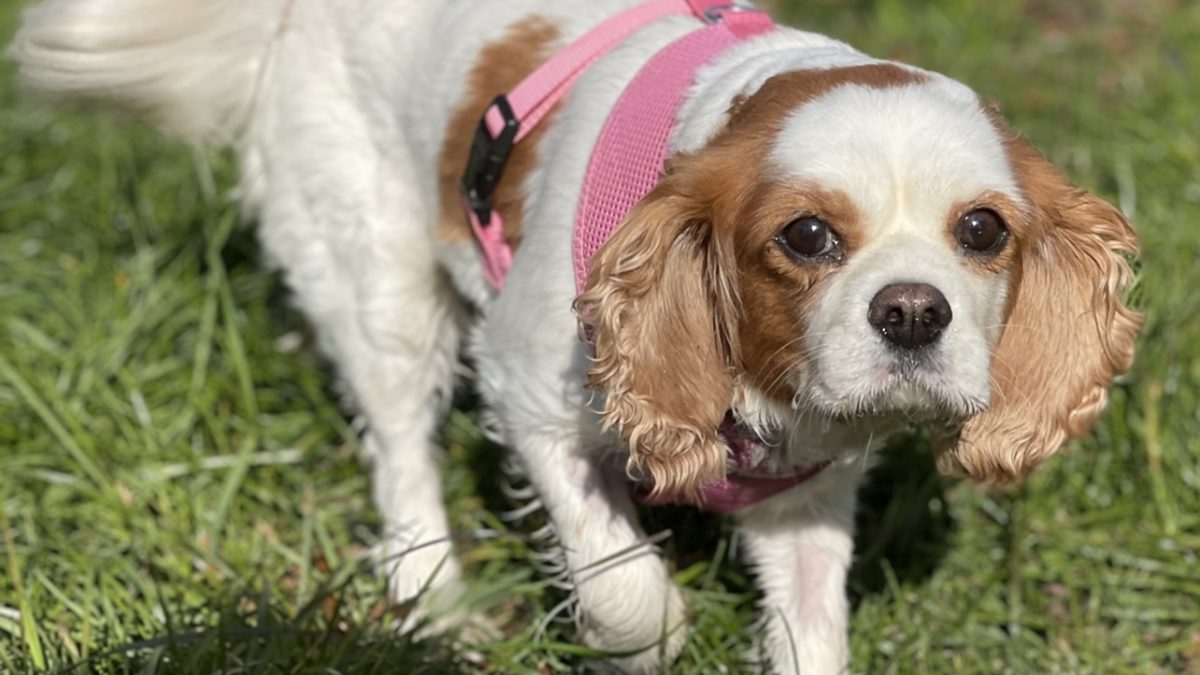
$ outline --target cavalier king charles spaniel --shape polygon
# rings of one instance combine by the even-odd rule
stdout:
[[[375,502],[386,523],[386,569],[395,601],[420,596],[428,613],[454,604],[462,586],[439,481],[437,436],[462,350],[470,357],[492,430],[519,457],[557,532],[577,599],[581,642],[619,654],[611,662],[629,672],[656,671],[680,653],[689,611],[665,563],[638,524],[634,484],[686,500],[733,472],[726,421],[754,437],[757,470],[774,477],[795,467],[820,467],[809,480],[732,512],[742,545],[762,592],[763,650],[775,672],[839,673],[848,663],[846,574],[851,561],[856,489],[887,436],[915,422],[932,424],[939,468],[989,484],[1016,481],[1089,427],[1104,407],[1111,381],[1130,366],[1141,317],[1123,303],[1138,239],[1119,209],[1075,186],[967,86],[933,72],[871,58],[832,38],[780,26],[730,48],[698,70],[669,134],[669,159],[656,187],[636,205],[592,260],[585,290],[577,294],[571,254],[574,218],[593,145],[625,86],[660,48],[700,25],[695,17],[671,16],[649,23],[589,67],[547,119],[514,150],[494,197],[514,259],[502,292],[489,285],[456,186],[487,104],[590,29],[638,0],[375,1],[369,0],[49,0],[28,10],[12,49],[31,88],[56,96],[111,101],[149,116],[166,131],[191,140],[233,146],[240,165],[239,195],[296,301],[305,310],[364,418]]]

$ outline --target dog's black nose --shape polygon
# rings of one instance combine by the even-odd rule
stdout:
[[[902,283],[887,286],[878,292],[869,304],[868,320],[884,337],[896,346],[907,349],[915,349],[934,343],[952,320],[952,310],[944,295],[936,288],[928,284],[914,283]]]

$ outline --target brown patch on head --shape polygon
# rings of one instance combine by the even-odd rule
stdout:
[[[853,85],[877,89],[884,89],[920,83],[928,80],[928,76],[921,72],[890,63],[873,63],[859,66],[823,69],[790,71],[776,75],[767,80],[758,91],[748,97],[736,97],[731,106],[729,122],[724,134],[754,128],[770,134],[777,133],[787,114],[804,104],[839,87]]]
[[[541,17],[532,17],[510,26],[503,38],[487,45],[481,50],[469,80],[466,92],[447,125],[438,167],[438,177],[441,217],[435,234],[439,239],[456,242],[471,241],[473,236],[462,206],[458,185],[467,161],[471,145],[482,115],[497,95],[510,91],[552,55],[559,32],[558,28]],[[524,205],[524,182],[536,165],[537,147],[554,113],[553,109],[532,132],[514,148],[494,193],[494,206],[503,219],[505,239],[515,249],[520,239]]]
[[[716,432],[740,382],[750,382],[778,399],[789,399],[792,395],[785,377],[804,359],[803,315],[814,288],[836,268],[837,262],[804,264],[785,258],[774,237],[797,216],[818,215],[834,226],[848,252],[860,246],[862,218],[848,195],[810,184],[789,184],[769,172],[768,153],[788,114],[802,105],[844,84],[885,88],[922,82],[926,76],[888,63],[854,67],[790,72],[771,77],[755,94],[732,102],[728,123],[704,149],[670,159],[660,184],[635,207],[593,260],[587,289],[577,302],[580,315],[593,329],[596,363],[589,375],[589,385],[605,391],[605,425],[617,427],[630,447],[630,469],[644,471],[662,493],[692,493],[725,473],[728,448]]]
[[[1021,188],[1033,211],[1028,231],[1018,239],[1007,319],[991,363],[992,394],[989,409],[966,422],[951,446],[942,450],[938,465],[948,472],[963,472],[980,481],[1005,483],[1020,479],[1069,440],[1086,433],[1107,402],[1108,390],[1115,376],[1129,369],[1142,316],[1124,304],[1124,294],[1133,277],[1127,259],[1137,253],[1137,236],[1125,217],[1114,206],[1075,186],[1023,138],[994,116]]]

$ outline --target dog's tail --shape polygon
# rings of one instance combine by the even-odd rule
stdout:
[[[284,29],[291,0],[48,0],[28,10],[9,53],[20,63],[21,78],[33,90],[58,98],[111,102],[149,117],[167,132],[198,142],[231,142],[247,122],[261,80],[268,69],[272,42]]]

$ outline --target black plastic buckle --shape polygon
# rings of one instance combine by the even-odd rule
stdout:
[[[520,123],[504,94],[496,97],[485,113],[478,126],[472,144],[466,168],[460,181],[460,191],[482,226],[490,225],[493,208],[493,194],[514,146]],[[496,107],[505,122],[499,134],[493,137],[488,129],[486,113]]]

